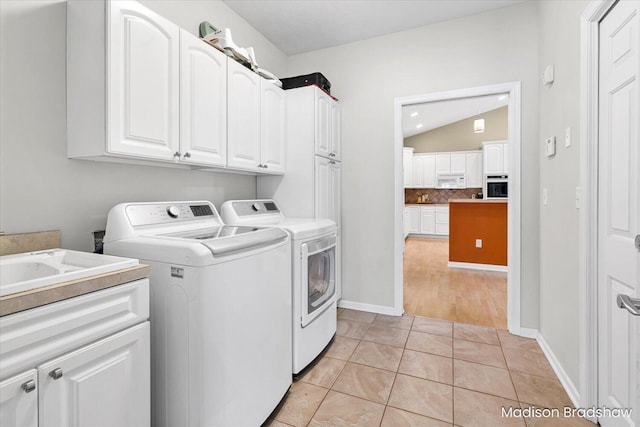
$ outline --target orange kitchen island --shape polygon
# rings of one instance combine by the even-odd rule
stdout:
[[[449,266],[453,267],[506,270],[507,262],[507,211],[508,205],[506,199],[451,199],[449,203]],[[477,247],[478,239],[481,246]]]

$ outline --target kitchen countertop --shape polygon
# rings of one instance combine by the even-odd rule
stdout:
[[[449,203],[494,203],[503,204],[508,202],[508,200],[506,199],[451,199],[450,198]]]
[[[146,265],[141,264],[133,267],[71,281],[56,284],[0,297],[0,316],[3,316],[67,299],[137,280],[150,277],[151,273],[151,267]]]
[[[408,203],[404,205],[407,206],[429,206],[444,207],[448,206],[448,204],[444,204],[428,203]]]

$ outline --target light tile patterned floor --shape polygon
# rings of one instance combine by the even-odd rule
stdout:
[[[501,407],[530,408],[562,408],[572,404],[535,340],[514,336],[503,330],[412,316],[393,317],[351,310],[339,309],[337,337],[319,362],[293,385],[286,399],[265,425],[272,427],[303,426],[360,426],[364,427],[443,426],[475,426],[482,427],[505,426],[579,426],[594,427],[592,423],[580,418],[501,418]]]

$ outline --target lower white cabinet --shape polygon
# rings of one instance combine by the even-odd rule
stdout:
[[[420,206],[421,216],[421,234],[435,234],[435,208],[432,206]]]
[[[0,340],[3,344],[0,353],[0,375],[9,375],[0,381],[0,426],[127,426],[134,427],[150,425],[150,328],[148,320],[148,279],[141,281],[117,286],[0,318]]]
[[[406,206],[408,221],[408,233],[421,233],[421,226],[420,207],[416,206]]]
[[[38,426],[38,404],[37,381],[37,369],[31,369],[0,382],[0,426],[9,426],[34,427]]]
[[[404,229],[405,237],[409,234],[440,235],[445,236],[449,235],[449,206],[432,206],[405,206],[404,211]]]

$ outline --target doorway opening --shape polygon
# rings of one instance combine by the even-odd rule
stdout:
[[[506,318],[499,327],[507,327],[513,334],[520,334],[520,203],[520,82],[509,83],[399,98],[395,99],[395,214],[395,308],[395,313],[400,314],[408,309],[422,315],[416,308],[405,306],[405,270],[408,278],[411,274],[424,275],[424,271],[413,272],[411,268],[405,269],[405,222],[411,222],[405,211],[405,195],[409,204],[415,204],[421,220],[421,230],[417,233],[415,222],[409,233],[415,235],[407,240],[408,260],[428,250],[442,269],[441,282],[455,281],[469,287],[475,280],[498,279],[501,274],[506,284]],[[417,127],[419,123],[414,123],[403,117],[403,111],[410,117],[413,112],[415,118],[420,116],[420,107],[442,112],[449,103],[454,106],[451,110],[463,114],[463,104],[472,110],[452,121],[464,126],[465,119],[477,127],[486,127],[487,121],[482,116],[504,107],[509,111],[506,120],[506,136],[496,140],[487,134],[478,136],[478,141],[492,141],[501,148],[501,170],[496,172],[496,176],[508,175],[508,192],[502,200],[482,200],[486,203],[475,203],[479,207],[501,202],[505,211],[507,246],[505,252],[506,262],[482,261],[469,261],[463,256],[458,260],[457,237],[465,234],[459,224],[466,224],[470,218],[460,214],[471,205],[472,197],[484,197],[487,191],[488,171],[482,166],[486,153],[479,147],[452,146],[445,155],[443,146],[437,149],[444,154],[429,153],[428,149],[420,148],[424,152],[416,157],[427,157],[417,162],[418,175],[422,174],[427,183],[418,183],[421,189],[405,189],[405,163],[408,157],[405,148],[406,134],[402,127]],[[428,126],[435,129],[445,126],[433,119]],[[462,322],[483,324],[471,319],[448,319]],[[478,106],[485,101],[491,101],[496,108]],[[436,287],[431,299],[443,298]],[[484,238],[474,239],[474,246],[485,244]],[[429,204],[432,200],[434,226],[430,229],[432,216]],[[455,290],[463,298],[467,290]],[[465,160],[470,162],[470,170],[465,170]],[[449,199],[460,200],[461,210],[457,202],[449,203]],[[432,154],[440,162],[437,169]],[[449,169],[443,168],[448,158]],[[432,161],[435,169],[431,179]],[[416,219],[415,210],[409,213]],[[427,225],[422,228],[422,219]],[[413,290],[406,288],[408,294]],[[450,219],[449,224],[442,223]]]

